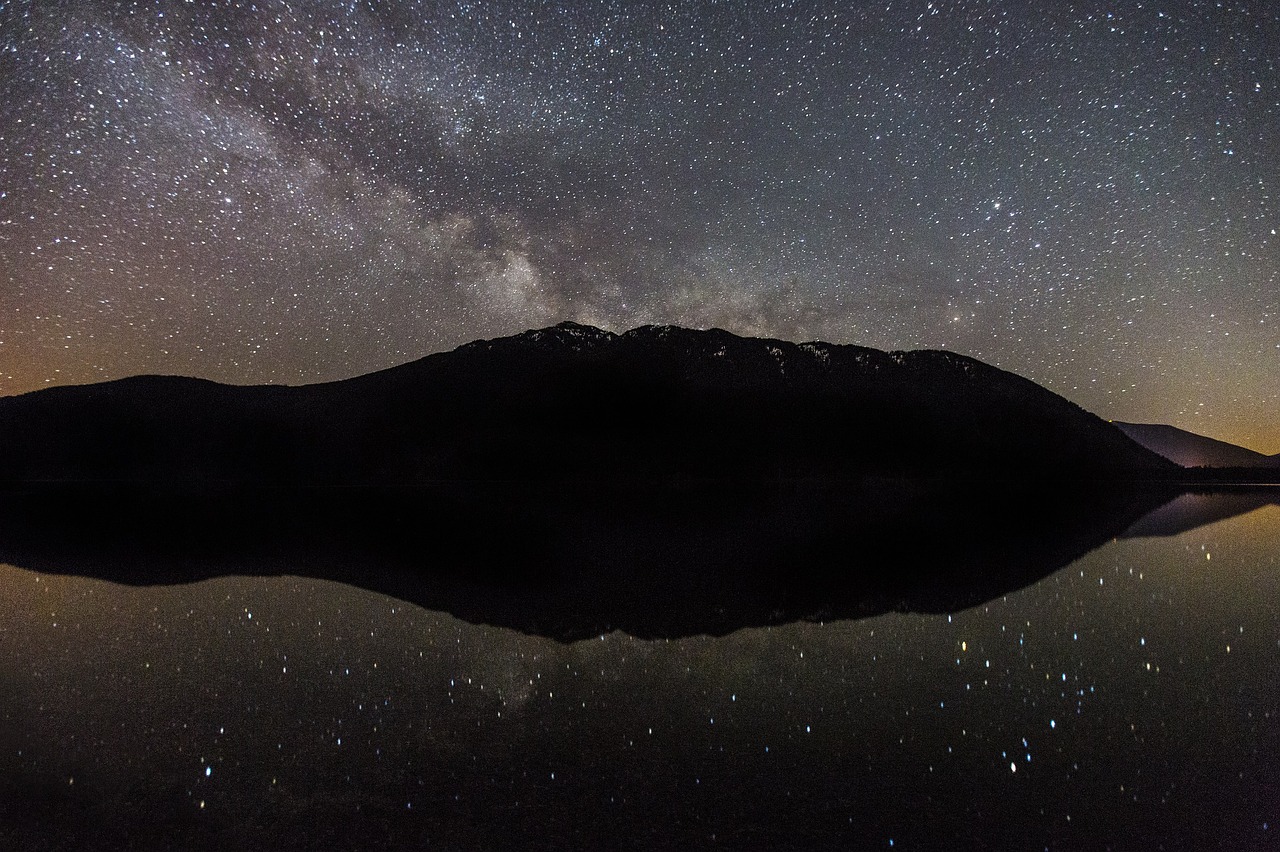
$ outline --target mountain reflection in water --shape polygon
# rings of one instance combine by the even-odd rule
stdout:
[[[686,635],[687,615],[647,622],[674,637],[652,641],[617,631],[569,643],[564,631],[633,612],[623,607],[575,621],[558,614],[546,631],[483,626],[319,576],[361,577],[359,565],[341,566],[367,546],[337,532],[310,551],[241,529],[218,550],[172,533],[130,545],[128,535],[104,542],[101,577],[150,584],[166,549],[179,563],[171,579],[212,578],[182,585],[130,585],[11,567],[0,569],[8,604],[0,618],[0,845],[14,849],[621,848],[1114,848],[1271,848],[1280,815],[1280,690],[1280,509],[1272,506],[1171,536],[1114,540],[1143,508],[1128,496],[1084,519],[1064,504],[1047,513],[991,496],[953,507],[952,518],[978,519],[994,505],[1020,514],[1004,543],[962,536],[953,567],[897,561],[868,585],[829,586],[825,591],[870,591],[868,611],[939,604],[918,580],[947,581],[989,564],[998,583],[950,593],[967,608],[947,614],[882,613],[856,620],[751,627],[720,636]],[[56,526],[17,528],[12,502],[0,533],[6,559],[50,572],[92,572],[91,529],[69,527],[61,544],[39,543]],[[797,517],[796,541],[827,531],[826,543],[805,553],[813,562],[865,566],[858,541],[880,560],[894,553],[943,555],[945,545],[900,536],[892,546],[870,537],[865,516],[847,539],[823,519]],[[778,539],[751,529],[796,508],[786,500],[746,516],[725,509],[718,545],[741,533],[746,564],[768,564],[748,548]],[[473,582],[542,599],[545,575],[500,576],[490,571]],[[229,558],[265,575],[306,554],[296,576],[225,576]],[[373,579],[406,576],[399,547],[384,551]],[[611,544],[620,563],[647,535],[591,543],[600,559]],[[705,622],[722,633],[735,617],[773,617],[753,604]],[[668,519],[669,553],[697,542]],[[820,599],[800,592],[786,604],[803,615]],[[834,574],[792,563],[793,581]],[[443,576],[448,598],[466,571]],[[1032,570],[1012,570],[1023,547]],[[921,519],[918,539],[940,523]],[[478,542],[498,554],[509,542]],[[703,593],[685,585],[671,597]],[[669,502],[671,519],[688,509]]]
[[[1020,484],[954,487],[890,479],[854,485],[751,483],[654,487],[451,485],[434,488],[253,490],[231,494],[61,487],[0,495],[0,561],[44,571],[79,574],[133,584],[178,583],[224,575],[300,574],[368,589],[468,620],[573,642],[619,629],[641,638],[673,638],[795,621],[855,618],[896,610],[944,612],[969,607],[1030,584],[1117,535],[1171,496],[1159,487],[1123,488],[1111,483],[1048,487]]]

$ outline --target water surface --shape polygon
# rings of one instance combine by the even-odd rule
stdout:
[[[220,577],[182,585],[131,586],[2,566],[0,638],[0,842],[15,849],[652,848],[1274,849],[1280,805],[1280,507],[1263,509],[1171,535],[1117,539],[1026,588],[952,614],[884,614],[864,619],[748,628],[718,637],[640,640],[618,631],[573,643],[465,621],[341,583],[290,576]]]

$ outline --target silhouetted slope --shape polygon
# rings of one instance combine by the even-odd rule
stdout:
[[[299,387],[232,387],[194,379],[142,377],[90,386],[58,388],[0,400],[0,477],[8,481],[73,480],[319,484],[407,484],[456,479],[634,479],[910,476],[1025,478],[1097,478],[1166,476],[1176,468],[1100,419],[1034,383],[963,356],[937,351],[886,353],[862,347],[743,338],[725,332],[647,326],[619,335],[566,322],[556,327],[468,345],[381,372],[345,381]]]
[[[1114,425],[1135,441],[1150,450],[1184,467],[1258,468],[1263,467],[1280,467],[1280,456],[1268,456],[1233,444],[1199,435],[1173,426],[1157,424],[1138,424],[1113,421]]]

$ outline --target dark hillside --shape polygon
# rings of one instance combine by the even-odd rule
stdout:
[[[468,346],[347,381],[298,387],[232,387],[196,379],[141,377],[89,386],[57,388],[0,400],[0,480],[102,480],[309,485],[418,484],[448,480],[649,480],[867,477],[1037,479],[1162,478],[1178,469],[1099,418],[1027,380],[963,356],[935,351],[885,353],[863,347],[744,338],[722,331],[646,326],[620,335],[570,323]]]

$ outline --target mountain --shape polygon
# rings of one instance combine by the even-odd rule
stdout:
[[[861,347],[740,337],[721,330],[698,331],[669,326],[645,326],[619,335],[569,322],[558,326],[470,344],[377,373],[337,382],[302,386],[231,386],[190,378],[145,376],[91,385],[53,388],[0,400],[0,481],[111,481],[248,485],[411,485],[445,481],[666,481],[803,478],[1099,479],[1171,477],[1178,469],[1098,417],[1023,378],[963,356],[941,351],[885,352]]]
[[[1138,424],[1113,421],[1114,425],[1135,441],[1150,450],[1184,467],[1247,468],[1280,468],[1280,455],[1269,456],[1232,444],[1203,436],[1168,425],[1152,424]]]

